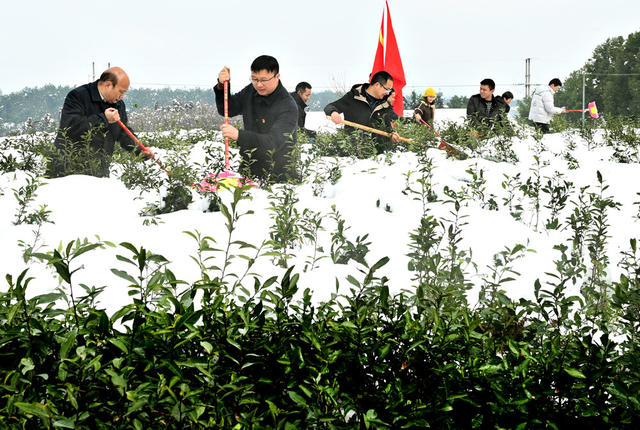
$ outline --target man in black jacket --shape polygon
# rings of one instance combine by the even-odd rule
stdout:
[[[495,83],[492,79],[487,78],[480,81],[480,93],[469,98],[467,109],[467,115],[473,128],[493,127],[496,123],[503,123],[505,116],[505,104],[502,98],[494,97]]]
[[[280,81],[279,64],[273,56],[263,55],[256,58],[251,65],[251,83],[236,94],[229,96],[229,116],[243,115],[244,130],[240,130],[229,124],[223,124],[221,128],[223,136],[237,141],[242,158],[243,169],[248,167],[255,178],[270,182],[282,182],[295,176],[295,161],[292,156],[293,150],[297,137],[297,124],[298,110],[295,102]],[[218,111],[222,116],[224,113],[224,101],[223,82],[230,79],[230,70],[225,66],[218,75],[218,82],[214,89]]]
[[[54,143],[58,153],[53,155],[48,167],[48,176],[59,177],[68,174],[85,174],[101,177],[108,177],[110,161],[116,142],[129,151],[137,149],[137,145],[126,133],[117,122],[121,121],[127,126],[127,114],[123,98],[129,87],[130,81],[128,75],[120,67],[112,67],[102,73],[97,81],[79,87],[69,92],[65,99],[61,114],[60,127]],[[151,158],[153,154],[148,148],[144,153],[144,158]]]
[[[371,83],[357,84],[353,86],[351,90],[341,98],[327,105],[324,109],[325,114],[336,124],[342,123],[342,112],[345,120],[374,128],[391,130],[392,108],[387,99],[393,88],[393,80],[391,75],[384,71],[378,71],[371,79]],[[383,136],[375,135],[379,143],[377,147],[379,153],[386,143]],[[391,139],[396,143],[399,139],[397,133],[393,132]],[[345,126],[345,130],[349,133],[355,131],[353,127]]]
[[[296,103],[298,110],[298,128],[302,130],[307,137],[315,137],[317,132],[305,128],[307,103],[310,97],[312,87],[308,82],[302,81],[296,85],[295,92],[292,92],[291,95]]]
[[[505,105],[504,113],[507,114],[510,112],[510,105],[513,100],[514,96],[511,91],[507,91],[502,94],[502,96],[496,96],[496,98],[501,98]]]

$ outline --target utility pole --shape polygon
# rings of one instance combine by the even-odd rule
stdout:
[[[95,62],[92,62],[92,81],[95,81]]]
[[[530,71],[530,58],[526,58],[525,61],[525,96],[528,97],[530,96],[530,76],[531,78]]]
[[[585,95],[586,83],[585,78],[586,74],[583,70],[582,77],[582,110],[583,108],[582,115],[582,125],[584,128],[585,122]]]

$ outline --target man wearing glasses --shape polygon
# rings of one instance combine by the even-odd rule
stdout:
[[[280,81],[279,66],[278,62],[273,56],[263,55],[256,58],[251,65],[251,83],[235,94],[229,96],[228,102],[229,116],[242,115],[244,127],[242,131],[229,124],[223,124],[221,128],[223,136],[237,141],[242,158],[242,170],[249,169],[252,177],[268,182],[283,182],[295,176],[295,166],[292,157],[293,146],[297,138],[297,122],[298,110],[295,102]],[[230,69],[226,66],[219,72],[218,82],[214,89],[218,113],[224,115],[224,91],[223,82],[230,79]]]
[[[351,90],[341,98],[327,105],[324,109],[325,114],[336,124],[342,123],[342,118],[340,114],[345,114],[343,119],[374,128],[390,130],[390,124],[392,108],[387,99],[393,90],[393,80],[391,75],[384,71],[380,71],[372,76],[371,83],[357,84],[353,86]],[[376,135],[378,142],[375,149],[381,153],[388,142],[384,136]],[[346,125],[345,130],[351,134],[356,129]],[[397,133],[393,133],[391,139],[395,142],[399,141]]]

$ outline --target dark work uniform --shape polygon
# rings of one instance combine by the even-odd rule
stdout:
[[[327,105],[324,109],[325,114],[329,116],[334,112],[343,113],[346,120],[370,127],[391,131],[391,121],[397,118],[391,106],[386,99],[376,99],[367,93],[366,90],[370,84],[367,83],[354,85],[351,90],[341,98]],[[379,143],[379,148],[385,145],[390,138],[379,135],[375,136]],[[355,129],[349,126],[345,126],[345,130],[351,134]]]
[[[315,137],[317,132],[305,128],[306,118],[306,113],[307,105],[302,99],[298,93],[294,91],[294,92],[290,93],[292,97],[296,103],[298,110],[298,122],[297,120],[298,128],[301,129],[308,137]]]
[[[504,123],[505,117],[505,108],[506,104],[501,97],[494,97],[492,94],[492,100],[488,101],[482,98],[479,93],[471,97],[470,97],[467,108],[467,117],[470,119],[471,125],[477,128],[483,126],[492,128],[494,124],[500,123],[500,124]]]
[[[229,116],[243,115],[244,130],[239,130],[239,135],[237,143],[240,149],[244,168],[248,167],[252,175],[256,178],[271,182],[283,182],[288,179],[295,177],[295,162],[292,158],[292,153],[297,137],[297,126],[298,110],[295,102],[280,81],[274,92],[266,96],[260,96],[251,83],[238,93],[229,96]],[[216,86],[214,90],[218,112],[224,115],[224,91]]]
[[[58,151],[53,157],[48,168],[48,176],[57,177],[72,173],[85,174],[101,177],[109,177],[109,166],[116,142],[126,149],[130,151],[136,148],[136,144],[117,123],[109,124],[104,113],[107,108],[114,108],[118,110],[121,121],[128,126],[125,103],[121,100],[115,103],[109,103],[104,101],[98,90],[97,81],[76,88],[69,92],[65,99],[61,115],[60,127],[54,143]],[[81,151],[85,151],[94,161],[80,164],[74,157]]]

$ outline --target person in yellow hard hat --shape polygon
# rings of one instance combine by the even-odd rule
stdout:
[[[420,104],[414,111],[414,117],[418,123],[422,120],[432,125],[434,120],[435,112],[435,105],[436,93],[433,88],[428,88],[424,94],[424,100]]]

